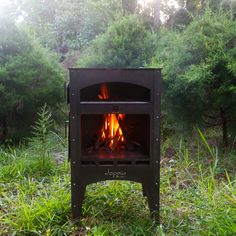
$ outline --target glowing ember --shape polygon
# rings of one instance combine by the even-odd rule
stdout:
[[[122,129],[120,124],[121,124],[125,116],[124,114],[105,114],[100,136],[98,141],[101,142],[106,143],[106,147],[109,147],[111,151],[122,146],[125,142],[125,140]],[[99,99],[104,100],[109,98],[109,95],[108,90],[106,84],[102,84],[100,93],[98,96]]]

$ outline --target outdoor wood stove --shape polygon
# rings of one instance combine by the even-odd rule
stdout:
[[[107,180],[128,180],[141,183],[143,188],[143,194],[147,197],[150,210],[154,219],[159,220],[159,197],[160,175],[160,140],[159,136],[160,128],[160,89],[161,69],[87,69],[73,68],[69,69],[70,77],[68,89],[68,102],[70,103],[69,124],[69,157],[71,161],[72,214],[74,219],[80,218],[85,191],[87,185],[95,182]]]

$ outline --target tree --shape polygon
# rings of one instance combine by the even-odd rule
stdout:
[[[138,17],[134,15],[129,15],[131,16],[124,17],[118,21],[109,26],[107,31],[103,34],[96,38],[92,45],[87,49],[81,57],[79,61],[79,66],[90,67],[138,67],[145,66],[149,61],[154,50],[155,46],[155,36],[151,33],[145,29],[144,25]]]
[[[160,12],[161,10],[161,0],[154,0],[154,26],[155,28],[159,28],[161,24]]]
[[[185,27],[186,26],[192,21],[192,17],[191,16],[185,8],[182,8],[174,12],[170,15],[168,21],[167,19],[166,26],[167,26],[171,29],[183,30]]]
[[[122,6],[124,10],[132,14],[133,13],[135,12],[137,6],[137,2],[139,1],[135,0],[122,0]]]
[[[3,127],[3,139],[5,139],[7,134],[7,126],[13,128],[13,125],[17,125],[14,128],[27,128],[32,122],[37,111],[46,101],[48,105],[54,105],[62,101],[63,96],[63,74],[57,62],[57,58],[39,45],[36,41],[31,38],[22,30],[16,27],[12,21],[1,18],[0,21],[0,31],[1,35],[0,42],[0,102],[1,106],[0,113],[0,120]]]
[[[236,23],[226,14],[207,11],[203,17],[198,17],[194,19],[182,34],[173,32],[165,35],[160,43],[161,51],[156,58],[153,65],[162,64],[166,87],[166,98],[171,107],[172,113],[184,122],[188,121],[192,124],[203,124],[208,126],[221,125],[222,129],[223,142],[226,147],[228,143],[229,132],[235,131],[236,113]]]
[[[108,26],[121,17],[123,13],[121,1],[119,0],[109,0],[111,1],[103,0],[87,0],[83,7],[83,13],[82,26],[79,35],[81,41],[83,46],[88,46],[91,41],[91,40],[95,39],[97,35],[104,33],[107,29]]]
[[[67,53],[70,49],[75,50],[81,49],[81,47],[85,46],[100,33],[104,32],[109,23],[113,21],[123,14],[122,5],[121,0],[110,0],[109,2],[105,0],[50,0],[46,1],[42,0],[35,0],[31,1],[27,0],[17,0],[18,2],[19,14],[24,14],[24,19],[23,23],[39,38],[40,43],[63,55]]]
[[[206,6],[205,0],[179,0],[177,1],[180,8],[175,10],[169,17],[168,21],[167,22],[167,26],[168,26],[172,29],[174,29],[183,30],[185,26],[186,26],[191,22],[192,22],[194,16],[203,14],[204,11]]]

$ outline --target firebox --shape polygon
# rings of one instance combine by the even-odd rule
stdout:
[[[152,217],[157,220],[159,219],[159,197],[160,175],[160,140],[159,136],[160,128],[160,91],[161,69],[146,69],[142,68],[134,69],[99,69],[69,68],[70,78],[68,89],[68,103],[70,103],[69,124],[69,158],[71,162],[71,189],[72,213],[73,219],[79,219],[81,215],[86,186],[89,184],[106,180],[128,180],[141,183],[143,188],[143,193],[147,198]]]

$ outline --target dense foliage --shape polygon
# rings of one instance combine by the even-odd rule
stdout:
[[[63,73],[58,64],[55,56],[45,49],[40,46],[37,42],[30,37],[22,30],[15,26],[13,22],[2,18],[0,22],[0,29],[1,33],[0,44],[0,93],[1,103],[0,118],[3,129],[3,139],[6,138],[8,126],[14,129],[18,128],[18,135],[21,128],[25,128],[30,125],[38,109],[46,102],[52,106],[62,101],[63,89]]]
[[[81,58],[79,62],[79,66],[92,67],[141,67],[147,65],[150,61],[153,52],[155,48],[154,35],[146,30],[141,20],[136,16],[132,15],[127,17],[124,17],[117,21],[109,27],[105,33],[97,37]]]
[[[71,50],[77,50],[85,46],[100,33],[105,31],[108,24],[118,18],[122,13],[122,4],[120,0],[113,0],[109,1],[103,0],[98,1],[96,0],[71,0],[67,1],[55,0],[48,0],[46,5],[44,1],[33,1],[23,0],[18,2],[18,8],[25,13],[25,23],[28,28],[36,34],[42,44],[57,52],[64,54]]]
[[[228,15],[220,13],[217,14],[207,11],[204,16],[195,18],[191,24],[187,26],[183,33],[178,33],[174,32],[168,33],[163,32],[163,36],[161,44],[154,63],[162,64],[166,87],[166,100],[170,106],[171,110],[174,114],[178,114],[178,120],[187,121],[196,124],[203,124],[210,126],[221,125],[223,129],[225,146],[227,143],[227,128],[234,132],[236,113],[236,75],[235,71],[236,67],[235,63],[236,53],[236,22],[230,19]]]

